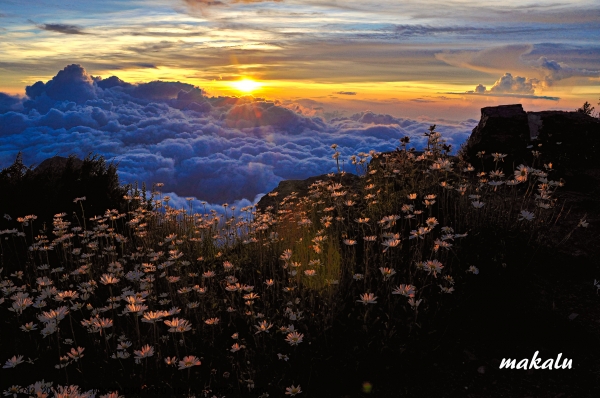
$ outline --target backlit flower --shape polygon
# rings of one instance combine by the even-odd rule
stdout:
[[[37,330],[37,325],[32,322],[30,322],[23,325],[20,328],[25,332],[29,332],[35,330]]]
[[[255,334],[257,334],[263,332],[269,333],[269,330],[273,325],[264,320],[265,321],[260,322],[258,326],[257,325],[253,326],[258,330]]]
[[[401,295],[411,298],[415,296],[415,286],[408,284],[409,285],[404,284],[400,284],[399,286],[395,288],[392,294]]]
[[[177,369],[181,370],[193,367],[193,366],[197,366],[201,365],[201,361],[195,356],[185,356],[179,363],[179,368]]]
[[[176,333],[183,333],[188,331],[191,330],[191,325],[188,320],[178,318],[174,318],[171,320],[165,320],[164,323],[171,328],[167,330],[172,333],[178,332]]]
[[[109,285],[118,283],[119,281],[120,280],[113,275],[111,274],[103,274],[100,279],[100,282],[105,285]]]
[[[478,208],[476,209],[482,208],[485,204],[484,202],[478,201],[473,201],[472,203],[473,207]]]
[[[230,350],[232,352],[236,352],[246,347],[243,345],[238,344],[240,343],[236,343],[234,344],[233,344]]]
[[[445,287],[441,285],[438,285],[443,293],[447,293],[450,294],[454,291],[454,287]]]
[[[278,359],[286,361],[290,360],[288,356],[284,354],[278,353],[277,356],[278,354]]]
[[[524,210],[522,210],[519,216],[519,221],[525,220],[529,221],[533,220],[534,217],[535,219],[534,213]]]
[[[437,273],[440,273],[444,267],[438,260],[429,260],[425,263],[424,268],[424,270],[429,272],[429,274],[433,273],[434,277],[437,277]]]
[[[292,332],[287,335],[285,340],[291,345],[297,345],[301,343],[303,339],[304,335],[295,331],[293,332]]]
[[[150,312],[145,312],[143,315],[142,322],[149,323],[154,323],[159,320],[168,315],[168,311],[148,311]]]
[[[73,348],[71,348],[71,351],[66,354],[72,359],[72,360],[77,361],[84,356],[82,352],[86,349],[82,347],[77,347],[77,349]]]
[[[380,267],[379,269],[386,280],[388,279],[396,273],[394,269],[389,268],[385,267]]]
[[[479,269],[478,268],[474,266],[470,266],[468,270],[465,272],[470,272],[476,275],[479,273]]]
[[[301,385],[296,386],[292,385],[291,387],[286,387],[286,391],[285,394],[287,395],[294,396],[301,393],[302,392],[300,386]]]
[[[165,357],[164,360],[167,366],[175,366],[177,363],[177,357]]]
[[[6,361],[5,366],[4,364],[3,368],[13,368],[20,364],[24,362],[23,360],[23,356],[13,356],[13,357]]]
[[[365,293],[361,295],[360,294],[361,299],[356,301],[365,304],[363,305],[369,304],[373,304],[377,303],[376,298],[377,300],[377,296],[376,296],[372,293]]]
[[[58,323],[61,320],[69,313],[68,308],[64,306],[61,306],[55,310],[51,310],[47,312],[44,312],[40,315],[38,315],[38,319],[43,322],[45,323],[54,322]]]
[[[412,308],[416,310],[422,301],[422,299],[415,301],[414,298],[409,298],[408,303]]]
[[[154,347],[151,346],[147,344],[140,349],[142,350],[135,350],[134,349],[135,359],[139,359],[151,357],[154,355]]]

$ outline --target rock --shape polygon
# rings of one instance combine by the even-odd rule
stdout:
[[[481,119],[462,149],[462,155],[478,169],[482,168],[482,161],[477,156],[478,151],[485,151],[483,163],[486,172],[495,169],[492,153],[497,152],[508,155],[498,166],[507,176],[511,175],[515,167],[522,164],[543,170],[544,164],[553,166],[547,180],[566,180],[565,186],[557,191],[557,196],[564,205],[564,212],[569,214],[553,227],[554,236],[549,238],[552,244],[559,247],[559,252],[579,257],[596,258],[600,253],[600,246],[595,243],[594,238],[600,231],[600,157],[600,119],[578,112],[553,111],[525,112],[520,104],[481,108]],[[579,234],[577,239],[571,238],[566,245],[563,237],[569,236],[582,218],[588,221],[589,227],[586,234]],[[535,160],[531,151],[539,151],[541,156]]]
[[[501,153],[509,155],[505,159],[505,163],[511,164],[517,159],[523,159],[528,151],[526,147],[530,141],[530,131],[527,113],[523,109],[522,105],[517,104],[513,105],[505,105],[494,107],[486,107],[481,109],[481,118],[479,123],[472,132],[465,145],[464,150],[470,162],[474,165],[478,164],[477,153],[481,151],[485,151],[485,155],[486,163],[492,162],[492,153]]]
[[[544,163],[553,162],[553,168],[557,170],[558,176],[567,179],[572,189],[582,192],[589,192],[592,187],[600,187],[600,166],[597,161],[600,155],[600,119],[577,112],[545,111],[543,112],[530,112],[531,117],[536,119],[536,124],[531,129],[537,128],[537,142],[543,146],[536,148],[541,152]]]
[[[275,197],[268,194],[262,197],[257,204],[257,208],[261,211],[264,212],[268,206],[272,206],[274,208],[287,196],[296,191],[298,197],[303,197],[308,195],[311,185],[319,180],[328,181],[331,177],[327,175],[321,175],[319,176],[311,177],[304,180],[287,180],[281,181],[277,187],[270,194],[278,193]],[[345,173],[341,176],[337,173],[333,178],[342,183],[343,185],[352,187],[356,185],[361,178],[355,174]]]
[[[68,158],[59,156],[54,156],[54,157],[46,159],[39,164],[33,171],[34,175],[38,175],[47,172],[60,174],[68,165],[70,160],[72,161],[72,165],[74,169],[79,169],[83,166],[83,161],[73,156]]]
[[[477,152],[485,151],[484,164],[488,171],[493,164],[492,153],[508,154],[502,165],[504,169],[521,164],[532,166],[534,161],[532,150],[541,152],[540,162],[553,163],[554,167],[572,175],[591,168],[600,169],[596,162],[600,154],[600,120],[582,113],[559,111],[525,112],[520,104],[481,108],[481,120],[465,144],[463,151],[471,163],[476,166],[480,163],[477,158]],[[531,144],[533,148],[526,148]],[[535,167],[542,167],[540,163]]]

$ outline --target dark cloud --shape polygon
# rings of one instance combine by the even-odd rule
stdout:
[[[141,44],[137,46],[133,46],[125,47],[126,50],[132,51],[141,54],[154,53],[173,48],[177,43],[166,41],[161,41],[157,43],[147,43]]]
[[[36,24],[36,27],[43,30],[61,33],[65,34],[78,35],[85,35],[89,33],[83,31],[82,28],[75,25],[63,24]],[[32,22],[34,21],[29,21]]]
[[[540,57],[534,64],[535,67],[544,72],[544,83],[548,86],[552,86],[554,82],[576,76],[583,77],[600,77],[600,69],[596,68],[591,70],[582,68],[576,68],[570,67],[566,64],[551,60],[545,57]]]
[[[402,36],[417,36],[441,34],[475,34],[490,33],[495,30],[488,28],[479,28],[464,26],[439,26],[417,25],[410,25],[404,24],[394,26],[393,31],[396,34]]]
[[[0,92],[0,114],[10,111],[20,111],[23,109],[22,100],[20,97],[8,95]]]
[[[105,79],[89,76],[80,65],[70,65],[59,72],[52,80],[27,87],[27,98],[22,99],[0,94],[0,167],[6,167],[13,161],[18,151],[23,151],[26,164],[38,164],[50,156],[74,154],[83,158],[90,152],[102,154],[109,160],[118,162],[120,179],[124,182],[165,183],[164,192],[170,192],[174,204],[186,207],[185,197],[193,197],[213,203],[232,202],[239,199],[238,204],[247,205],[275,187],[282,179],[301,179],[337,170],[330,145],[337,143],[344,159],[359,152],[392,150],[397,147],[399,138],[408,135],[416,147],[424,145],[423,133],[433,121],[416,121],[367,111],[348,116],[334,117],[327,121],[314,115],[321,104],[313,100],[299,99],[294,102],[271,102],[251,97],[207,97],[200,88],[178,82],[154,82],[139,84],[129,84],[114,76]],[[462,123],[437,123],[439,130],[457,148],[468,136],[476,121]],[[193,201],[195,208],[201,205],[199,201]]]
[[[139,63],[135,63],[132,65],[144,68],[155,69],[157,69],[157,67],[155,64],[142,62],[137,62]]]
[[[356,92],[344,91],[338,91],[340,92],[336,92],[335,94],[346,95],[357,95],[357,93]]]
[[[40,81],[31,86],[26,86],[26,94],[31,100],[23,102],[26,109],[30,109],[34,108],[41,112],[47,112],[55,101],[69,101],[77,104],[81,104],[88,100],[96,98],[96,87],[93,83],[93,79],[80,65],[72,64],[59,71],[58,74],[45,84]]]

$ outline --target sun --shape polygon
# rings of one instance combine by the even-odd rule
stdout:
[[[235,81],[230,84],[237,90],[240,91],[247,93],[249,93],[258,89],[262,86],[262,84],[256,81],[246,78],[243,79],[238,81]]]

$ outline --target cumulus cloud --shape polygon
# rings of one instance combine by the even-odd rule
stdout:
[[[474,92],[478,94],[484,94],[486,91],[486,86],[484,86],[481,84],[480,84],[475,88]]]
[[[73,64],[66,67],[62,70],[58,72],[58,74],[45,84],[40,81],[31,86],[26,86],[26,94],[33,102],[28,102],[24,105],[31,107],[35,107],[34,101],[43,101],[49,104],[56,101],[72,101],[78,104],[96,98],[96,87],[94,86],[92,77],[82,68],[78,65]]]
[[[510,73],[506,73],[496,81],[489,90],[482,84],[477,85],[474,90],[463,93],[448,93],[451,94],[460,94],[477,95],[501,97],[527,98],[532,99],[543,99],[557,101],[559,97],[543,96],[535,95],[535,89],[541,82],[537,79],[528,78],[519,76],[514,76]]]
[[[250,97],[207,97],[201,88],[178,82],[156,82],[130,84],[114,76],[105,79],[91,76],[79,65],[69,65],[47,82],[38,82],[26,88],[27,97],[21,98],[0,94],[0,168],[12,164],[18,151],[22,151],[26,164],[38,164],[50,156],[74,154],[82,158],[91,153],[98,153],[117,163],[121,182],[165,183],[164,192],[172,194],[173,202],[187,207],[186,197],[196,197],[193,206],[200,206],[200,199],[212,203],[250,203],[277,186],[283,179],[303,179],[337,170],[329,145],[337,143],[344,159],[359,152],[394,150],[400,138],[408,134],[417,148],[424,145],[423,133],[429,127],[430,121],[417,121],[368,111],[326,120],[315,115],[318,102],[300,99],[295,102],[272,102]],[[438,123],[438,130],[457,148],[469,135],[476,121]]]
[[[496,81],[489,91],[492,93],[515,94],[523,94],[530,95],[534,94],[534,86],[538,83],[538,79],[531,79],[523,77],[517,76],[513,77],[511,73],[504,73],[506,74]]]

